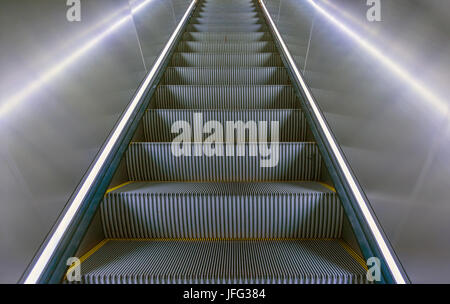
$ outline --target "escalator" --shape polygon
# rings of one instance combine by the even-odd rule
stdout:
[[[339,197],[329,181],[327,170],[301,107],[300,101],[258,4],[251,0],[206,0],[198,4],[155,91],[138,129],[126,151],[123,163],[128,181],[109,189],[98,210],[98,220],[105,239],[86,252],[82,259],[82,283],[349,283],[366,283],[367,268],[356,243]],[[225,127],[228,122],[254,122],[257,127],[267,126],[266,148],[277,154],[275,166],[263,166],[264,156],[251,154],[260,147],[250,138],[235,135],[223,150],[235,155],[205,155],[202,145],[210,134],[192,135],[191,156],[176,156],[173,152],[173,141],[177,135],[172,126],[181,121],[195,128],[200,128],[212,121]]]

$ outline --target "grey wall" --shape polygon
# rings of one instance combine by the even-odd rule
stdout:
[[[130,8],[142,1],[114,0],[82,0],[82,21],[71,23],[66,20],[66,0],[2,0],[0,6],[0,230],[0,283],[13,283],[17,281],[25,269],[92,161],[145,74],[151,66],[189,4],[188,0],[153,0],[141,11],[83,55],[64,68],[49,81],[33,88],[33,82],[37,81],[53,67],[63,61],[126,15],[130,14]],[[14,98],[18,94],[22,94],[22,98]]]
[[[450,170],[450,130],[448,113],[450,69],[450,2],[443,0],[381,0],[382,22],[369,23],[366,18],[366,0],[315,0],[315,2],[382,53],[409,74],[410,80],[419,81],[434,98],[417,89],[411,81],[405,81],[384,61],[376,57],[314,8],[305,0],[267,0],[268,7],[281,32],[313,92],[356,175],[363,187],[380,221],[413,283],[450,282]]]

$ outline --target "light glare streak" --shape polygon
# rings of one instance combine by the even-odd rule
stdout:
[[[262,7],[287,57],[302,88],[313,111],[314,115],[318,121],[320,126],[323,131],[337,161],[351,189],[367,223],[370,228],[372,233],[376,240],[382,254],[397,284],[406,284],[405,280],[395,260],[383,237],[379,228],[373,217],[363,196],[357,185],[356,181],[351,173],[349,168],[345,161],[343,156],[329,128],[310,91],[298,69],[281,35],[275,25],[263,1],[259,0]]]
[[[137,13],[153,0],[144,0],[139,5],[132,9],[130,14],[122,18],[113,24],[104,31],[92,39],[60,62],[42,74],[18,93],[0,104],[0,117],[1,118],[18,105],[25,99],[31,95],[32,93],[41,88],[47,83],[54,78],[93,48],[127,22],[132,20],[132,15]]]

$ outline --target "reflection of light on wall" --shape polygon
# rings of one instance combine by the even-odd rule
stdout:
[[[330,152],[336,159],[345,177],[360,208],[366,222],[369,227],[384,258],[393,276],[396,283],[400,284],[404,284],[405,280],[380,230],[370,210],[361,190],[360,190],[356,181],[352,174],[336,141],[323,115],[313,97],[310,90],[298,69],[296,64],[275,24],[272,19],[263,1],[259,0],[265,14],[272,27],[275,34],[277,36],[281,46],[297,79],[305,94],[306,100],[311,107],[312,113],[317,120],[320,128],[323,132],[326,140],[330,146],[331,150]],[[316,4],[311,1],[314,5]]]
[[[359,28],[360,27],[364,29],[364,30],[372,35],[376,36],[378,34],[377,33],[374,29],[374,27],[371,27],[366,24],[367,22],[364,23],[348,12],[340,8],[340,7],[333,3],[328,0],[319,0],[321,1],[321,3],[325,4],[329,7],[338,12],[343,16],[352,22],[357,24]]]
[[[74,63],[82,56],[123,25],[132,19],[132,15],[137,13],[149,3],[153,0],[145,0],[131,10],[131,14],[129,14],[115,22],[109,27],[82,46],[58,63],[43,73],[34,81],[29,84],[12,97],[4,101],[0,105],[0,119],[22,101],[51,80],[65,69]]]
[[[97,178],[107,159],[124,129],[128,121],[136,109],[149,84],[155,76],[169,50],[170,46],[173,42],[180,31],[182,25],[195,3],[193,0],[175,31],[162,51],[152,69],[147,75],[110,136],[104,146],[94,164],[87,174],[76,194],[74,196],[60,222],[57,224],[55,229],[24,281],[25,284],[33,284],[37,283],[41,275],[54,253],[58,245],[89,192],[94,182]],[[103,33],[92,40],[45,74],[40,79],[27,89],[28,94],[55,76],[107,36],[112,33],[131,18],[130,14],[115,23]],[[152,0],[146,0],[140,5],[132,9],[132,15],[136,13]],[[23,98],[28,95],[21,93],[20,97]],[[15,104],[21,99],[17,98]]]
[[[436,96],[433,92],[409,73],[401,66],[395,62],[390,58],[382,53],[382,51],[360,36],[322,7],[318,5],[312,0],[307,0],[308,3],[316,9],[319,13],[325,17],[346,34],[354,40],[370,54],[377,59],[409,85],[428,102],[436,108],[440,113],[447,114],[448,110],[448,107],[445,101]]]

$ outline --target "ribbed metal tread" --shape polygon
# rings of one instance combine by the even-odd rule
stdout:
[[[284,65],[278,53],[271,52],[249,53],[196,53],[180,52],[173,55],[170,66],[187,67],[226,67],[224,66],[259,67],[267,66],[280,67]]]
[[[220,10],[210,11],[201,10],[197,10],[197,11],[193,13],[193,17],[202,17],[211,18],[216,17],[218,18],[231,17],[244,19],[258,17],[262,17],[262,16],[259,12],[255,11],[250,11],[244,12],[246,11],[230,12],[221,12]]]
[[[285,68],[283,67],[222,67],[218,68],[200,67],[168,67],[164,75],[161,84],[167,85],[171,84],[190,85],[216,85],[220,84],[224,85],[243,84],[266,85],[279,84],[289,84],[289,77]]]
[[[197,16],[199,17],[195,17],[191,18],[191,24],[237,24],[235,23],[251,25],[252,24],[261,24],[265,21],[259,17],[249,17],[251,18],[235,17],[231,16],[227,17],[221,16],[222,17],[212,16],[202,16],[204,17]]]
[[[271,125],[273,121],[279,123],[279,140],[283,142],[300,142],[306,140],[307,132],[307,122],[301,110],[290,109],[268,110],[249,110],[245,111],[225,110],[185,110],[164,109],[148,110],[143,118],[145,139],[149,142],[170,142],[179,134],[174,134],[171,129],[175,122],[180,121],[186,121],[193,127],[197,121],[203,130],[203,123],[211,121],[218,121],[225,129],[227,121],[235,122],[240,121],[246,123],[250,121],[255,123],[256,128],[262,122],[267,125],[267,138],[271,139]],[[208,133],[202,135],[202,142],[212,134]],[[248,141],[248,135],[243,139]]]
[[[162,182],[136,182],[122,187],[107,194],[101,205],[101,215],[105,237],[112,238],[190,238],[202,239],[206,238],[219,239],[327,238],[340,238],[342,233],[343,209],[336,194],[319,183],[307,182],[216,183],[208,182],[200,183]]]
[[[222,182],[229,181],[266,181],[319,180],[321,169],[321,157],[316,143],[279,143],[279,155],[278,164],[273,167],[264,167],[264,160],[268,158],[260,155],[250,156],[250,148],[254,148],[254,151],[258,153],[258,144],[231,145],[234,155],[239,155],[238,149],[242,148],[244,156],[216,156],[175,156],[172,151],[172,143],[145,143],[132,143],[126,153],[126,162],[128,169],[128,175],[131,181],[218,181]],[[204,151],[201,143],[191,143],[191,151]],[[274,161],[276,156],[271,156]]]
[[[211,24],[190,24],[186,26],[186,31],[199,32],[267,32],[268,30],[267,26],[262,24],[244,25],[225,25],[215,24],[217,25]]]
[[[82,283],[114,283],[143,284],[147,283],[166,284],[186,283],[190,284],[205,283],[209,284],[220,283],[234,284],[259,283],[297,284],[302,283],[366,283],[366,271],[341,244],[338,240],[293,240],[239,241],[202,241],[180,240],[110,240],[82,263]]]
[[[328,187],[321,183],[309,181],[281,181],[259,182],[223,182],[219,183],[215,182],[143,182],[138,182],[127,183],[120,187],[107,193],[107,195],[128,193],[139,195],[143,193],[148,193],[170,195],[199,195],[203,194],[214,195],[231,195],[235,194],[239,196],[258,195],[285,195],[304,194],[315,195],[330,194],[335,195],[335,192]]]
[[[189,109],[233,109],[237,110],[256,109],[299,109],[300,103],[292,86],[288,85],[230,85],[226,86],[222,85],[160,85],[157,89],[153,98],[150,104],[150,108]]]
[[[209,7],[199,7],[197,11],[200,12],[206,12],[210,14],[221,13],[222,16],[227,15],[233,15],[236,13],[243,13],[241,12],[248,13],[256,12],[255,7],[251,6],[229,7],[211,6]]]
[[[203,5],[198,8],[197,11],[202,12],[214,13],[219,12],[223,15],[224,14],[230,14],[242,12],[255,12],[255,6],[253,5],[238,5],[231,7],[227,5]]]
[[[271,36],[269,32],[241,32],[243,33],[235,32],[187,32],[183,34],[182,40],[187,41],[201,41],[222,42],[241,41],[245,42],[262,41],[273,41]]]
[[[206,42],[188,41],[183,41],[179,43],[177,50],[179,52],[216,53],[246,53],[269,52],[275,52],[277,51],[276,47],[273,42],[268,41],[252,42],[239,42],[215,43],[210,41]]]

